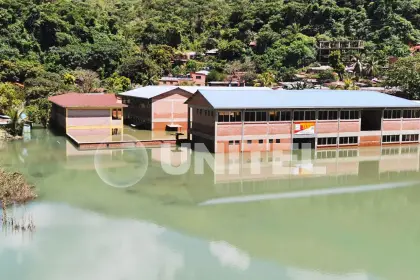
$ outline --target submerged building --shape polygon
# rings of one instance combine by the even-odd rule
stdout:
[[[52,104],[51,113],[51,124],[56,128],[64,132],[70,137],[91,136],[104,136],[121,135],[123,131],[123,109],[125,106],[117,98],[114,94],[91,94],[68,93],[50,97],[49,100]]]
[[[176,130],[182,132],[187,132],[188,119],[192,116],[188,114],[188,106],[184,102],[193,95],[197,90],[206,89],[210,89],[207,87],[185,86],[145,86],[118,94],[122,97],[122,102],[128,106],[124,111],[124,118],[127,123],[132,125],[137,126],[154,131],[165,130]],[[210,91],[229,91],[233,90],[237,91],[250,90],[249,87],[234,88],[218,87],[212,87]],[[261,91],[272,90],[268,88],[260,88]]]
[[[204,144],[208,150],[216,153],[227,152],[266,151],[298,149],[308,147],[315,149],[320,148],[326,148],[360,146],[377,146],[393,144],[419,143],[420,127],[420,103],[377,92],[369,91],[321,90],[303,90],[269,91],[254,89],[249,89],[245,91],[212,91],[200,88],[194,95],[185,102],[188,106],[191,116],[188,127],[188,136],[194,146],[198,143]]]

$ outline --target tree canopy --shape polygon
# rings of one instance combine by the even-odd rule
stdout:
[[[316,61],[316,41],[337,39],[366,40],[366,50],[370,63],[365,70],[367,75],[373,75],[388,56],[404,57],[410,53],[408,44],[420,42],[420,0],[297,0],[293,1],[277,0],[145,0],[53,0],[2,0],[0,4],[0,83],[18,83],[24,85],[26,104],[37,106],[37,100],[64,90],[89,91],[94,87],[105,87],[108,91],[117,92],[128,89],[131,83],[144,85],[155,84],[160,76],[170,74],[179,75],[204,68],[210,71],[212,80],[221,79],[227,75],[226,70],[238,65],[253,64],[252,70],[248,70],[247,80],[262,82],[262,77],[274,76],[280,79],[288,77],[297,70]],[[211,49],[219,49],[216,56],[199,56],[186,64],[175,64],[177,55],[189,51],[202,54]],[[335,56],[330,59],[335,63],[334,68],[341,74],[343,67]]]

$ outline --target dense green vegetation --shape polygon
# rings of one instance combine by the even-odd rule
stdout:
[[[374,76],[373,69],[385,64],[389,56],[403,57],[409,55],[408,44],[420,42],[420,0],[245,0],[4,0],[0,0],[0,83],[0,111],[10,105],[25,101],[32,116],[44,123],[43,117],[48,106],[45,100],[49,95],[68,90],[84,92],[103,87],[116,92],[128,89],[133,84],[154,84],[160,76],[167,74],[181,74],[207,67],[211,70],[209,80],[219,80],[236,71],[246,71],[249,83],[258,85],[273,84],[273,80],[287,80],[299,69],[316,61],[316,40],[359,39],[366,41],[364,74]],[[185,64],[172,64],[175,55],[184,51],[194,51],[201,53],[215,48],[220,50],[216,57],[202,56]],[[343,66],[336,56],[333,67],[341,76]],[[2,93],[17,83],[15,92]],[[254,47],[249,42],[256,42]]]

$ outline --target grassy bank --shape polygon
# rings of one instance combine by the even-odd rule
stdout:
[[[2,205],[3,211],[7,205],[14,203],[19,203],[17,204],[25,203],[36,198],[37,196],[34,190],[34,187],[27,183],[27,182],[22,174],[15,172],[8,172],[0,168],[0,201]]]

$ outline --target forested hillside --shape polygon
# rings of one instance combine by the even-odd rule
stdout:
[[[132,84],[153,84],[162,74],[183,74],[206,66],[213,70],[209,78],[218,79],[232,67],[249,71],[251,76],[269,71],[279,79],[285,79],[290,72],[316,61],[316,40],[350,39],[366,41],[365,55],[383,64],[391,56],[403,57],[409,54],[408,44],[420,42],[420,0],[186,0],[0,0],[0,80],[0,94],[8,90],[9,98],[0,98],[0,112],[12,104],[11,94],[18,96],[23,94],[28,106],[34,110],[43,106],[43,98],[60,90],[77,89],[83,91],[77,81],[85,81],[84,90],[89,90],[95,87],[105,87],[112,91],[124,90]],[[184,51],[204,52],[214,48],[219,49],[218,56],[201,58],[181,66],[175,66],[170,62],[176,53]],[[10,85],[5,82],[18,83],[22,86],[10,94]],[[90,72],[82,70],[94,70],[98,76]],[[255,42],[255,46],[250,46],[250,42]]]

